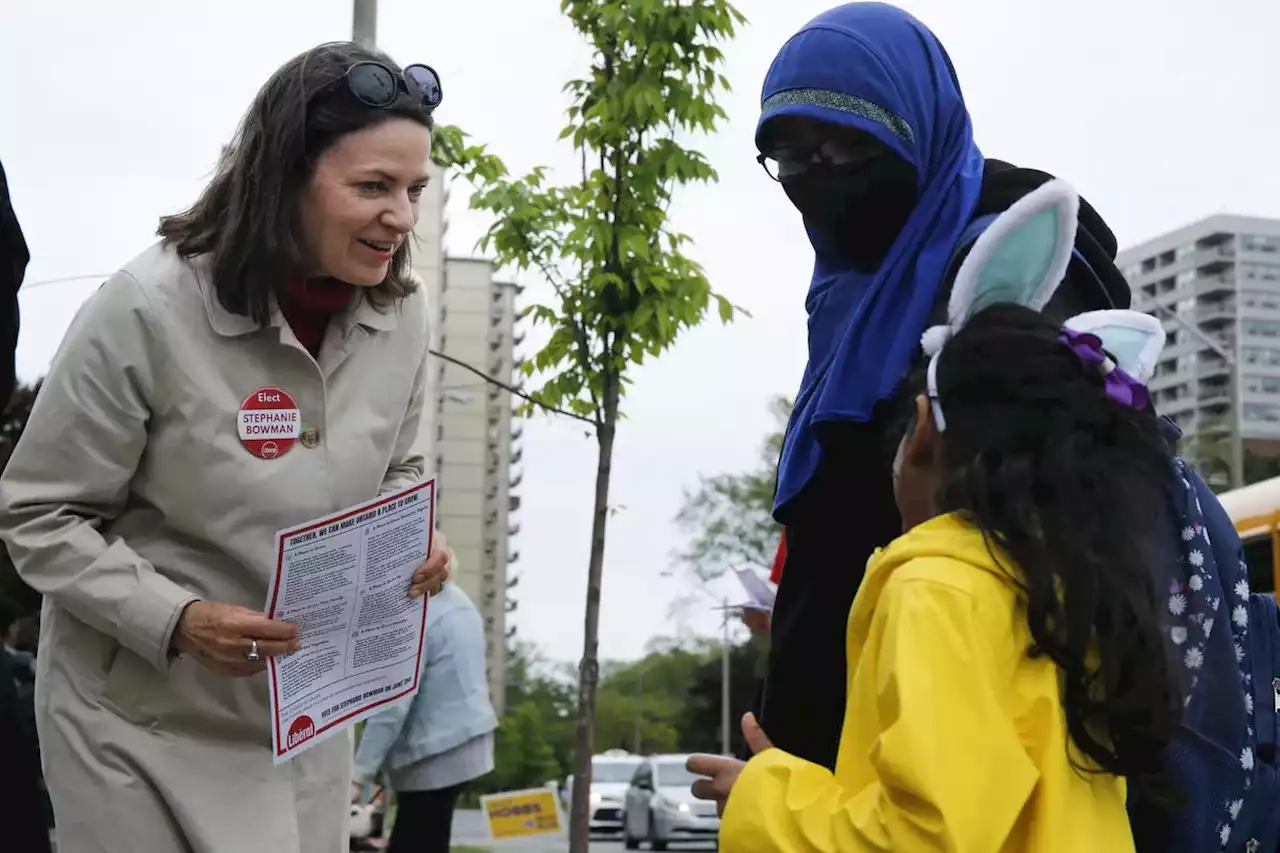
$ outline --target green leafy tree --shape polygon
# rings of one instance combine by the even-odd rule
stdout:
[[[1261,454],[1245,450],[1245,484],[1248,485],[1280,476],[1280,456]]]
[[[536,703],[527,700],[518,703],[503,716],[495,737],[495,769],[486,779],[486,787],[499,792],[540,786],[560,775],[554,752],[548,737],[548,721],[544,712]]]
[[[575,691],[572,668],[550,662],[533,644],[519,642],[512,645],[508,653],[506,698],[508,709],[527,703],[539,709],[545,721],[544,736],[555,759],[557,770],[555,777],[562,778],[567,775],[571,762],[574,732]]]
[[[541,405],[564,411],[592,425],[598,454],[575,742],[575,794],[571,812],[570,851],[584,853],[587,848],[588,790],[598,684],[597,635],[612,459],[621,404],[630,369],[669,348],[683,330],[699,324],[714,301],[722,321],[732,320],[736,306],[713,292],[700,266],[682,252],[689,239],[670,228],[668,210],[676,187],[717,178],[704,157],[681,142],[690,134],[711,132],[725,115],[716,99],[729,85],[718,69],[724,59],[719,46],[745,19],[727,0],[562,0],[561,10],[594,49],[589,73],[566,84],[572,100],[562,138],[571,141],[582,165],[578,182],[552,186],[543,167],[518,178],[508,175],[501,162],[451,127],[437,134],[437,161],[457,167],[475,186],[471,207],[496,214],[497,220],[481,243],[500,265],[538,273],[554,292],[554,299],[528,308],[533,320],[549,328],[549,339],[523,372],[542,381],[533,398]]]
[[[681,733],[680,751],[719,753],[722,745],[721,728],[723,705],[723,667],[721,646],[717,643],[715,648],[704,653],[700,664],[685,688],[680,716],[677,723]],[[751,637],[746,642],[729,645],[729,720],[730,748],[736,752],[742,745],[741,731],[738,722],[743,714],[754,707],[767,661],[768,651],[767,641]]]
[[[696,490],[686,490],[682,507],[676,518],[677,524],[690,536],[689,543],[677,554],[677,558],[699,581],[706,582],[722,577],[729,569],[751,567],[768,570],[777,550],[780,530],[772,515],[777,466],[787,424],[793,405],[789,398],[775,397],[770,406],[777,427],[764,441],[757,466],[747,472],[701,477]]]

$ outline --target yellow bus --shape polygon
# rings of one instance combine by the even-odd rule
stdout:
[[[1232,521],[1241,539],[1248,568],[1251,591],[1274,593],[1280,586],[1280,476],[1221,494],[1218,498]]]

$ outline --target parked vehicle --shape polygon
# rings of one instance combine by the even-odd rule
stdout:
[[[666,850],[672,841],[715,839],[721,823],[714,803],[693,798],[690,788],[696,777],[684,768],[688,755],[660,755],[646,758],[635,771],[626,794],[623,821],[623,836],[625,847],[630,850],[638,849],[641,843],[647,841],[655,852]]]
[[[611,750],[592,757],[592,777],[590,799],[590,833],[615,834],[622,830],[624,803],[630,780],[643,759],[623,750]],[[573,779],[571,775],[566,781],[563,798],[566,812],[571,808]]]

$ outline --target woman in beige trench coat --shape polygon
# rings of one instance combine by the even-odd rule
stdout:
[[[333,737],[277,768],[271,758],[265,657],[299,648],[296,626],[263,615],[275,531],[410,484],[424,476],[424,458],[414,450],[425,393],[427,331],[424,298],[411,281],[408,245],[429,166],[431,111],[440,100],[439,80],[427,66],[400,68],[384,56],[347,43],[318,47],[286,63],[261,89],[210,185],[189,211],[161,220],[161,242],[124,266],[79,311],[55,359],[22,437],[0,481],[0,531],[22,578],[45,596],[36,705],[47,781],[55,810],[60,853],[255,853],[317,853],[345,850],[352,749],[349,736]],[[299,414],[297,441],[241,441],[238,412],[261,393]],[[448,554],[442,546],[417,571],[407,595],[438,591],[448,574]]]

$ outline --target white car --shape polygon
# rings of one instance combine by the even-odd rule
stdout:
[[[718,836],[720,821],[715,803],[696,799],[689,790],[696,777],[684,768],[688,755],[660,755],[646,758],[636,770],[626,794],[623,833],[625,848],[635,850],[646,840],[654,851],[665,851],[671,842],[694,840],[715,840]]]
[[[642,759],[621,750],[613,750],[593,756],[589,824],[591,833],[617,833],[622,830],[624,802],[629,783]],[[566,779],[565,804],[566,812],[571,807],[573,778]]]

